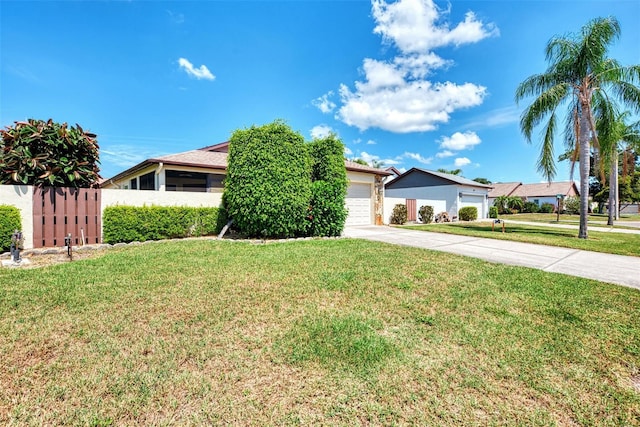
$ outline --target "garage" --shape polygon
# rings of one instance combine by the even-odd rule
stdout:
[[[348,214],[345,225],[349,226],[364,225],[372,225],[372,185],[365,183],[351,183],[348,188],[345,203],[348,210]]]
[[[460,199],[460,208],[471,206],[476,207],[477,209],[478,218],[485,218],[485,213],[483,209],[484,205],[485,195],[469,194],[462,193]]]

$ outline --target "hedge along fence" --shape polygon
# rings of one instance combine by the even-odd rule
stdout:
[[[11,238],[15,230],[22,230],[21,217],[19,209],[10,205],[0,205],[0,252],[9,251],[11,243]]]
[[[207,207],[174,207],[152,206],[137,207],[129,206],[112,206],[104,209],[103,216],[103,241],[110,244],[119,243],[127,243],[135,241],[157,240],[175,238],[210,235],[217,234],[222,227],[220,223],[223,219],[219,212],[219,208]]]

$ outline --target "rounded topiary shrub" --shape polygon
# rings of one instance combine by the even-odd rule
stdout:
[[[406,223],[408,215],[406,205],[400,204],[396,204],[393,209],[392,214],[390,219],[390,223],[400,225]]]
[[[235,229],[246,236],[279,238],[300,236],[306,234],[308,227],[309,206],[311,198],[311,170],[308,150],[301,134],[294,131],[281,120],[269,124],[235,131],[230,139],[228,159],[227,176],[225,180],[225,199],[227,214],[234,222]]]
[[[419,218],[422,223],[428,224],[432,222],[434,217],[434,210],[433,206],[421,206],[419,209],[418,214],[419,212]]]
[[[463,221],[472,221],[476,220],[478,215],[476,206],[468,206],[460,209],[458,215],[460,220]]]
[[[489,207],[489,217],[492,218],[498,218],[498,207],[494,206],[490,206],[492,207]]]

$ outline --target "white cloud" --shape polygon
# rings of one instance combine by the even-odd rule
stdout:
[[[395,45],[404,53],[426,52],[436,48],[450,45],[459,46],[463,44],[474,43],[488,37],[499,35],[499,30],[492,24],[486,24],[478,20],[473,12],[467,12],[464,20],[451,29],[448,22],[443,22],[443,16],[448,15],[449,11],[438,8],[433,0],[401,0],[390,4],[382,0],[372,0],[372,13],[376,23],[374,33],[382,35],[384,41]]]
[[[445,136],[441,138],[440,147],[446,150],[453,150],[458,151],[468,149],[473,147],[481,143],[481,140],[476,133],[471,131],[469,131],[462,133],[458,132],[454,133],[451,137]]]
[[[462,167],[467,165],[471,163],[471,160],[465,157],[461,157],[463,158],[456,158],[454,163],[456,167]]]
[[[438,124],[448,122],[451,113],[458,109],[480,105],[486,93],[486,88],[470,83],[459,85],[449,82],[435,84],[425,80],[407,81],[392,87],[380,87],[378,82],[372,86],[368,82],[356,82],[356,89],[353,93],[346,85],[341,85],[340,90],[342,105],[337,114],[337,118],[349,125],[358,127],[362,131],[372,127],[376,127],[393,132],[400,133],[418,132],[434,130]]]
[[[486,88],[472,83],[434,82],[426,79],[435,70],[450,66],[453,62],[434,53],[433,49],[451,45],[455,46],[477,42],[487,37],[498,34],[498,30],[491,24],[486,24],[476,18],[472,11],[466,14],[464,21],[451,28],[446,21],[448,10],[440,10],[432,0],[401,0],[389,4],[383,0],[372,0],[372,14],[376,24],[374,33],[382,35],[384,42],[391,44],[399,49],[399,54],[387,61],[364,58],[362,69],[363,79],[354,82],[353,88],[341,83],[338,93],[341,105],[336,112],[335,118],[362,131],[371,128],[378,128],[397,133],[422,132],[436,129],[439,124],[448,122],[451,114],[457,110],[480,105],[487,93]]]
[[[470,128],[484,128],[497,127],[508,124],[514,123],[518,123],[520,119],[520,112],[518,108],[514,106],[509,106],[511,107],[498,108],[480,115],[473,119],[471,122],[467,123],[465,127]]]
[[[447,150],[443,150],[445,151],[438,152],[436,155],[437,158],[444,158],[453,156],[455,153],[451,151]]]
[[[395,165],[400,163],[398,160],[394,159],[386,158],[388,159],[381,159],[379,156],[371,154],[368,153],[364,151],[360,153],[359,157],[371,165],[375,162],[382,162],[384,166],[390,166]]]
[[[324,138],[328,136],[332,133],[335,133],[331,127],[327,125],[323,124],[321,124],[313,127],[310,132],[311,137],[314,139],[319,139]]]
[[[353,155],[353,151],[347,147],[345,145],[344,150],[344,152],[345,156],[349,156]]]
[[[330,91],[325,94],[311,101],[312,105],[316,107],[323,113],[328,113],[332,112],[337,105],[328,98],[334,95],[334,91]]]
[[[179,58],[178,62],[180,67],[189,75],[194,77],[197,79],[214,80],[215,77],[209,70],[205,65],[202,65],[198,68],[194,68],[193,64],[188,60],[184,58]]]
[[[407,157],[417,161],[420,163],[427,165],[431,163],[433,159],[432,157],[426,158],[421,155],[418,153],[405,152],[403,157]]]
[[[369,140],[365,143],[368,145],[375,145],[377,144],[376,141],[372,140]]]
[[[354,144],[358,144],[362,142],[363,141],[359,138],[358,138],[354,140],[353,141]]]

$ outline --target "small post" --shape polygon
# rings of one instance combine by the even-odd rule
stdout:
[[[72,259],[73,261],[72,242],[72,236],[70,232],[65,238],[65,245],[67,248],[67,254],[71,261]]]
[[[563,196],[562,194],[556,194],[557,204],[557,221],[559,224],[560,212],[560,203]]]
[[[10,250],[13,263],[14,262],[19,264],[22,260],[20,254],[20,250],[23,249],[24,239],[22,232],[16,229],[12,235],[11,240]]]

